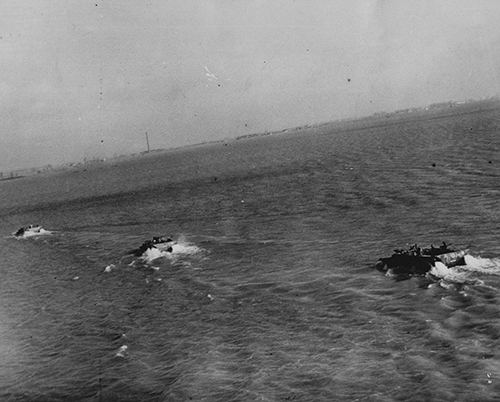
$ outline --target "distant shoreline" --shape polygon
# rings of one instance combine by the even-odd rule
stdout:
[[[0,177],[0,181],[6,181],[18,179],[24,178],[25,176],[18,175],[20,176],[4,177]]]
[[[430,120],[444,118],[458,114],[465,115],[500,108],[500,98],[490,98],[485,100],[461,102],[448,102],[433,104],[426,107],[397,110],[392,112],[380,112],[368,116],[356,118],[338,120],[301,126],[269,132],[261,133],[255,133],[236,137],[235,140],[239,140],[265,136],[270,135],[276,135],[320,128],[328,128],[334,130],[343,132],[348,131],[381,127],[402,122],[410,122],[424,120]]]
[[[489,99],[460,102],[447,102],[437,103],[424,107],[398,110],[391,112],[380,112],[364,117],[345,119],[305,125],[260,133],[253,133],[230,138],[215,140],[169,148],[163,148],[106,158],[98,158],[54,166],[50,165],[0,172],[0,181],[5,181],[74,170],[83,171],[105,164],[121,163],[139,158],[187,149],[219,144],[227,145],[232,142],[250,140],[267,136],[285,135],[320,129],[327,129],[333,132],[347,132],[355,130],[362,130],[415,121],[440,119],[455,115],[466,115],[500,108],[500,98],[494,97]]]

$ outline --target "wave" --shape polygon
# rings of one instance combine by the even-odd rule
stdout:
[[[475,272],[483,273],[493,275],[500,275],[500,258],[483,258],[479,256],[477,257],[467,254],[466,253],[465,258],[466,265],[463,267],[470,271]]]
[[[456,283],[466,283],[479,284],[484,283],[477,276],[476,274],[492,275],[500,275],[500,258],[485,258],[468,254],[464,255],[465,265],[449,268],[438,260],[432,268],[429,273],[435,277],[448,281]]]
[[[104,270],[104,272],[108,273],[112,271],[112,270],[116,268],[116,265],[115,264],[111,264],[107,266],[106,267]]]
[[[439,278],[438,282],[440,286],[449,289],[455,288],[453,284],[466,284],[479,285],[484,282],[476,278],[472,277],[470,273],[466,271],[455,268],[457,267],[449,268],[444,264],[438,261],[434,265],[429,272],[434,278]]]
[[[120,357],[123,358],[127,356],[128,345],[122,345],[118,350],[116,354],[115,355],[116,357]]]
[[[151,262],[157,259],[165,257],[167,257],[172,253],[165,251],[161,251],[160,249],[156,248],[149,248],[144,252],[140,258],[145,261],[147,262]]]
[[[172,247],[172,255],[183,254],[188,254],[190,255],[199,253],[202,249],[195,245],[188,243],[182,242],[180,243],[174,243]]]

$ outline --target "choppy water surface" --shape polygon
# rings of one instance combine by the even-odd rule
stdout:
[[[221,400],[380,401],[419,400],[495,400],[500,394],[500,250],[499,237],[500,163],[499,110],[334,133],[326,128],[304,133],[264,137],[174,151],[132,161],[54,175],[0,183],[0,269],[0,395],[2,400],[101,400],[106,401]],[[408,243],[437,244],[444,239],[469,250],[468,265],[433,283],[420,278],[397,282],[372,268],[377,259]],[[178,241],[173,253],[151,260],[124,255],[150,237],[163,233]],[[49,235],[17,240],[9,236],[19,226],[37,222],[53,232]]]

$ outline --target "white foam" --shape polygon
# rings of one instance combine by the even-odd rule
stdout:
[[[162,251],[156,248],[149,248],[142,254],[141,258],[147,262],[151,262],[155,260],[163,257],[167,257],[170,253],[165,251]]]
[[[493,275],[500,275],[500,258],[483,258],[479,256],[474,256],[467,254],[464,256],[466,264],[463,268],[469,271],[483,273]]]
[[[441,279],[440,286],[447,288],[451,288],[447,282],[458,283],[476,283],[477,281],[470,278],[470,275],[457,267],[448,268],[446,265],[436,260],[435,264],[429,272],[431,274],[436,277]]]
[[[430,274],[445,281],[464,284],[466,283],[480,285],[484,284],[483,280],[478,279],[476,274],[500,275],[500,258],[492,258],[492,259],[473,256],[467,253],[464,257],[466,265],[462,265],[449,268],[444,264],[438,261],[436,261],[434,266],[430,269]]]
[[[441,280],[440,282],[439,280],[439,285],[443,288],[448,290],[455,289],[455,285],[451,282],[449,282],[445,280]]]
[[[112,271],[115,267],[115,264],[111,264],[107,266],[106,267],[104,270],[104,272],[108,273]]]
[[[126,345],[122,345],[118,350],[118,351],[115,356],[120,357],[125,357],[127,352],[128,346]]]
[[[200,248],[194,245],[187,243],[174,243],[172,246],[172,254],[188,254],[190,255],[199,253],[201,250]]]
[[[449,268],[444,264],[438,261],[436,261],[434,267],[433,265],[429,273],[437,277],[441,278],[445,278],[445,277],[450,275],[450,268]]]

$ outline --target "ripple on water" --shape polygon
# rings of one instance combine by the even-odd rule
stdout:
[[[40,399],[137,400],[406,400],[493,400],[499,393],[499,281],[495,266],[500,250],[497,243],[498,165],[498,109],[485,112],[409,122],[401,120],[385,126],[334,132],[326,126],[310,130],[306,135],[270,136],[150,155],[125,163],[2,184],[0,219],[8,234],[25,222],[39,222],[53,231],[53,235],[19,241],[1,238],[0,324],[2,372],[0,399]],[[407,243],[444,241],[470,245],[473,258],[459,275],[432,283],[418,278],[397,282],[380,274],[370,266],[384,253]],[[164,256],[151,263],[122,255],[157,234],[175,234],[203,250],[186,249],[172,258]],[[123,345],[129,346],[123,358],[115,356]]]

